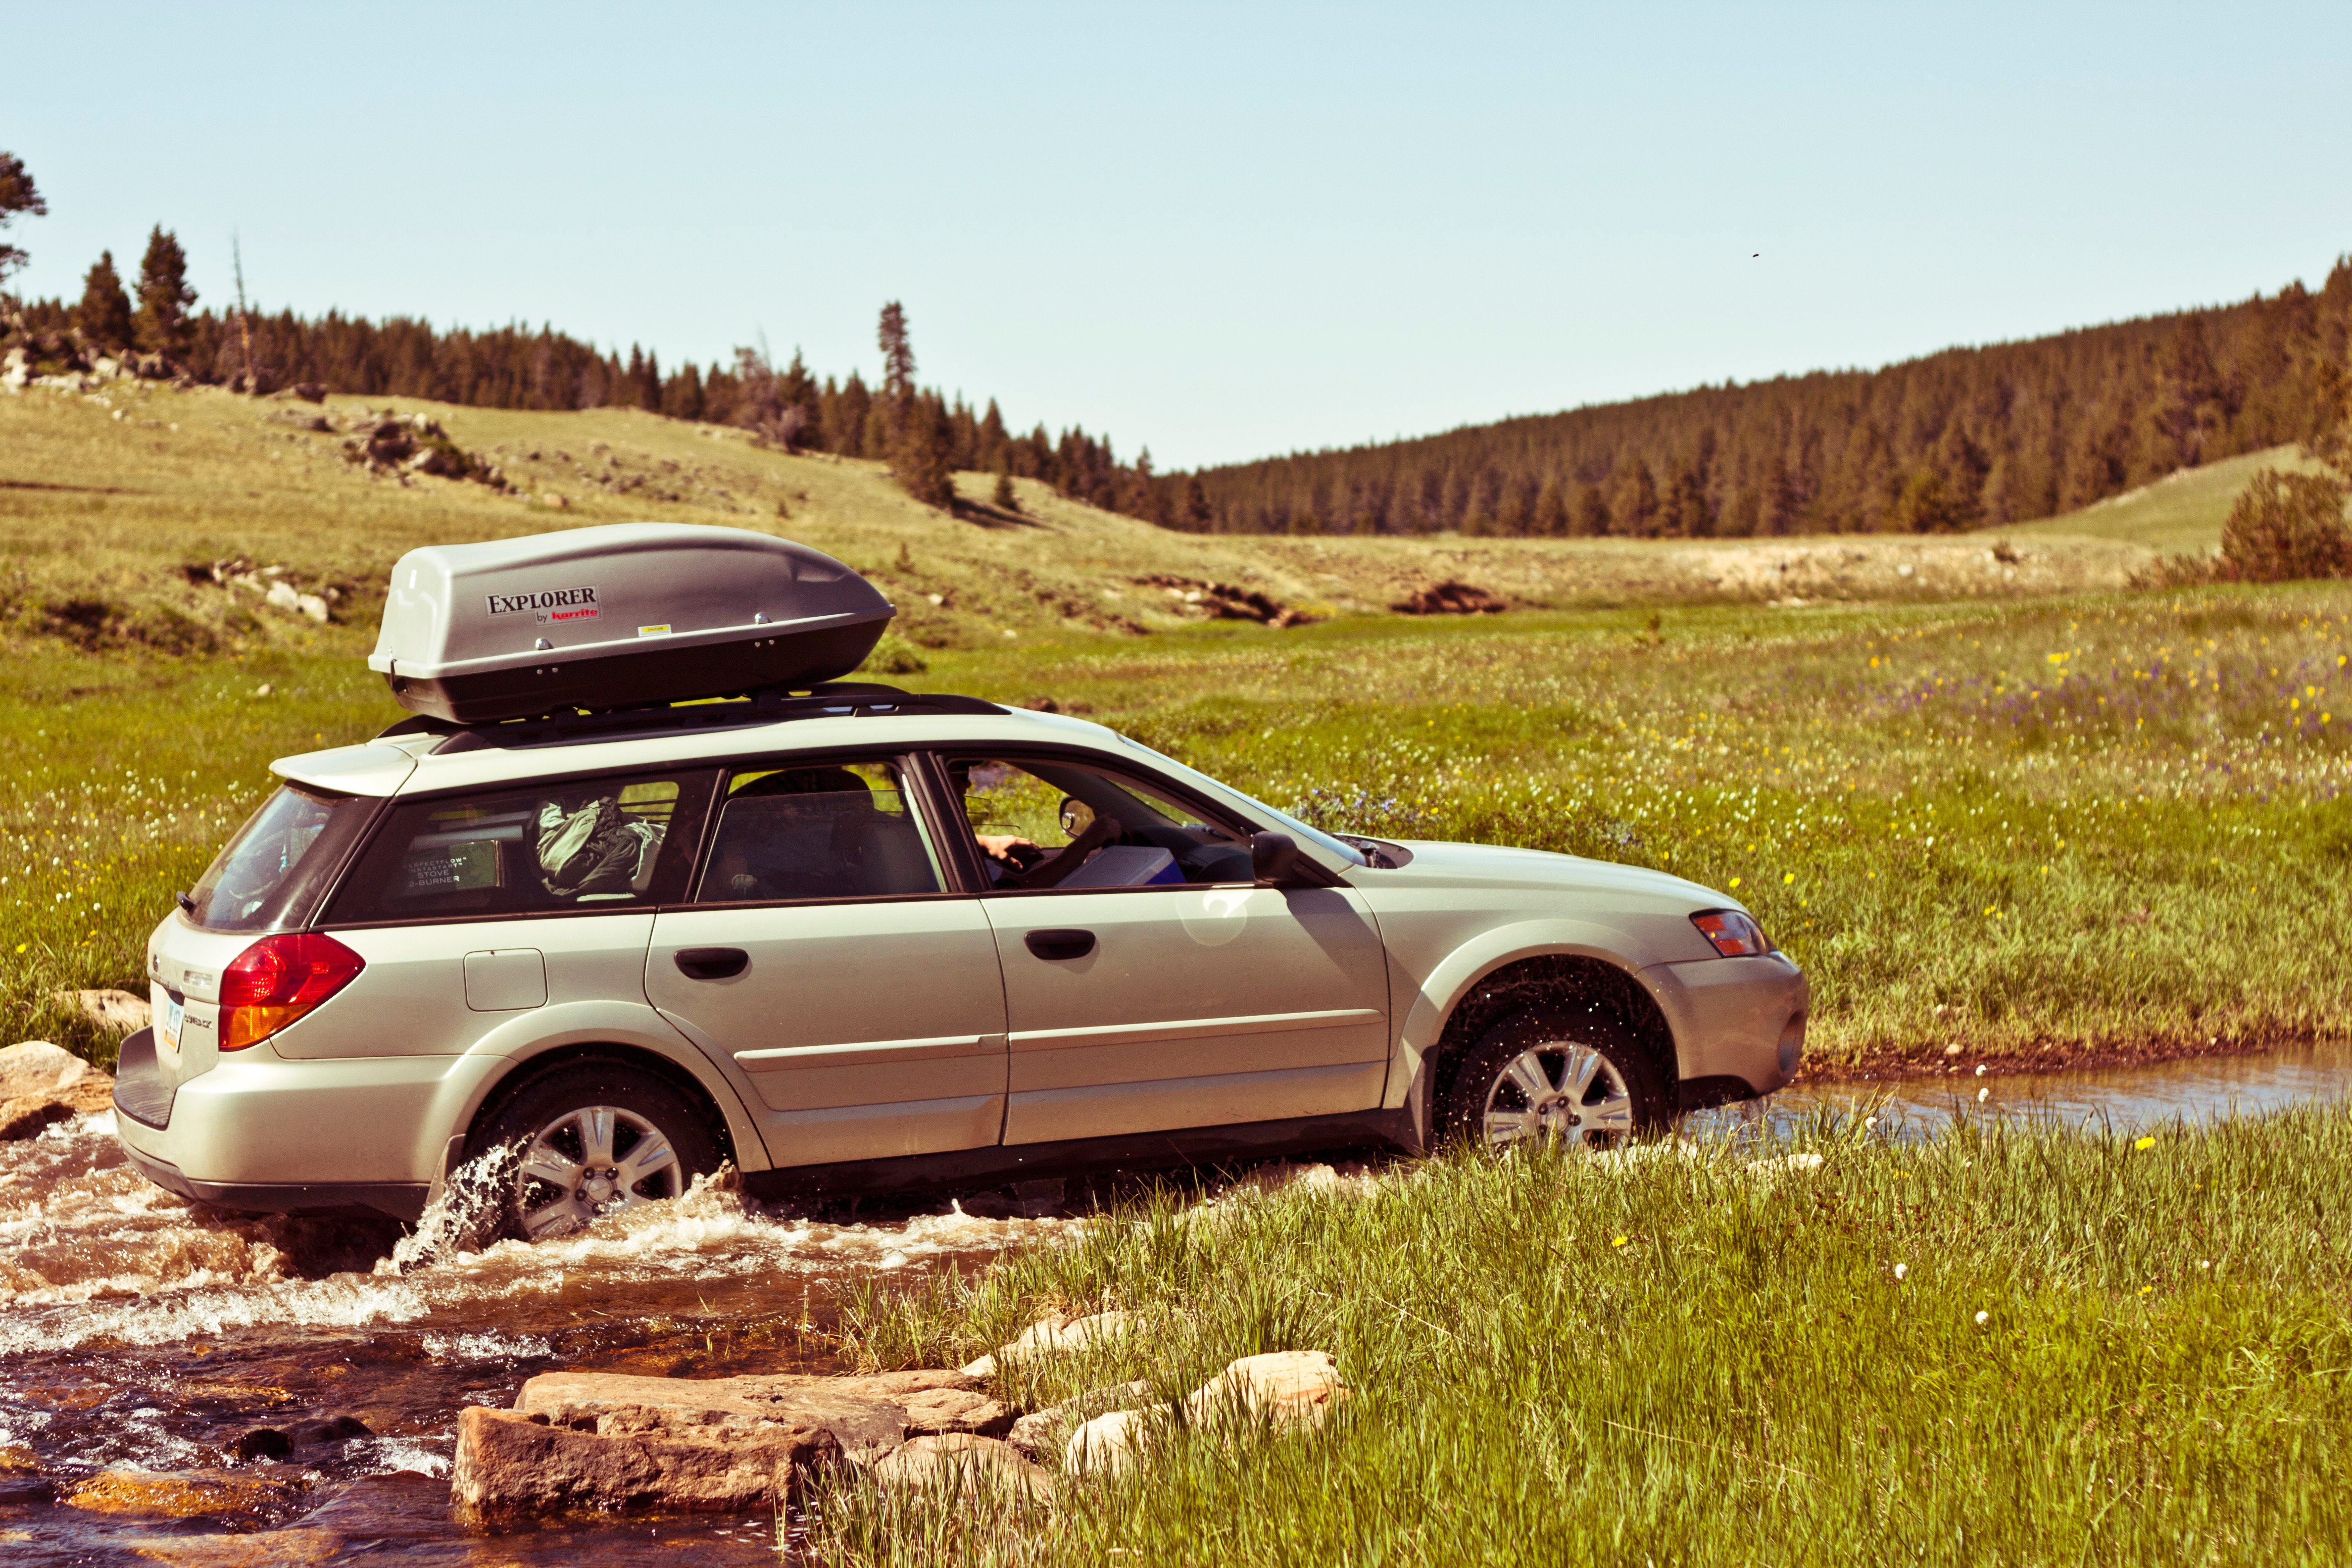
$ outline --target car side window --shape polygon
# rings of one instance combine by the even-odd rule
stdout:
[[[692,859],[709,774],[565,781],[397,805],[392,811],[328,911],[330,924],[485,915],[523,916],[568,910],[648,906],[676,898]]]
[[[994,890],[1097,890],[1115,888],[1246,882],[1253,879],[1249,845],[1240,835],[1203,816],[1164,787],[1092,765],[1025,758],[1018,761],[984,757],[949,757],[945,765],[985,872]]]
[[[922,896],[944,889],[938,859],[911,805],[899,767],[885,761],[749,767],[730,769],[698,902],[798,901]]]

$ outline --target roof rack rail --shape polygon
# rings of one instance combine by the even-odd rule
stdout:
[[[414,716],[381,731],[376,739],[421,734],[443,737],[431,754],[582,743],[640,734],[677,733],[763,725],[799,719],[931,714],[1000,715],[1009,711],[1000,705],[968,696],[941,693],[913,693],[881,684],[839,682],[796,689],[763,689],[736,698],[592,711],[576,710],[468,725],[424,715]]]

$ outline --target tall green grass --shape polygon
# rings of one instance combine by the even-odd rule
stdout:
[[[953,1364],[1003,1340],[1045,1307],[1124,1308],[1150,1324],[1126,1339],[1022,1370],[1008,1391],[1033,1406],[1138,1376],[1178,1395],[1239,1355],[1293,1347],[1331,1351],[1355,1397],[1319,1436],[1168,1434],[1125,1479],[1064,1479],[1050,1520],[846,1487],[819,1501],[809,1546],[828,1563],[2211,1563],[2338,1562],[2352,1538],[2352,1500],[2339,1479],[2352,1451],[2352,1255],[2346,1227],[2352,1110],[2340,1105],[2135,1141],[2045,1126],[1964,1123],[1927,1143],[1892,1142],[1853,1122],[1820,1121],[1783,1147],[1647,1145],[1621,1157],[1454,1157],[1362,1183],[1245,1195],[1188,1215],[1170,1196],[1106,1217],[1076,1240],[1016,1255],[973,1281],[944,1272],[912,1294],[869,1296],[851,1315],[856,1343],[884,1364]]]

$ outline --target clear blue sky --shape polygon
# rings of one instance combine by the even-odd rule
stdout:
[[[72,294],[102,246],[131,271],[152,222],[179,233],[206,302],[228,296],[230,231],[241,232],[249,289],[272,307],[425,315],[440,324],[546,321],[591,341],[708,360],[757,332],[824,373],[875,367],[874,316],[886,299],[906,302],[924,381],[1002,401],[1008,418],[1109,432],[1123,456],[1148,443],[1163,468],[1386,437],[1780,371],[1860,364],[2317,281],[2352,242],[2352,5],[1874,6],[1077,5],[337,5],[10,6],[0,144],[27,160],[53,209],[12,235],[35,254],[20,291]]]

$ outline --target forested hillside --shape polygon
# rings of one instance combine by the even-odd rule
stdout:
[[[1955,349],[1873,371],[1822,372],[1512,419],[1416,439],[1255,461],[1163,480],[1153,499],[1156,521],[1244,532],[1459,532],[1693,537],[1863,531],[1940,531],[2036,519],[2097,501],[2178,470],[2305,437],[2322,418],[2317,367],[2344,362],[2352,320],[2352,260],[2339,260],[2316,293],[2296,282],[2270,297],[1979,348]]]

